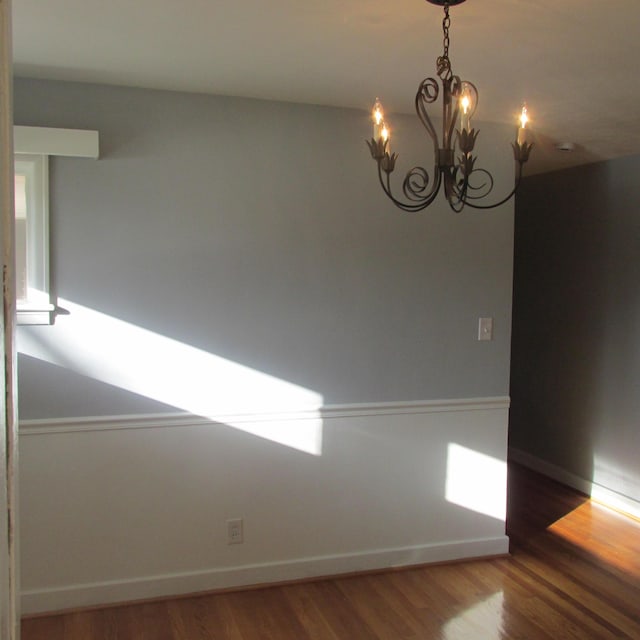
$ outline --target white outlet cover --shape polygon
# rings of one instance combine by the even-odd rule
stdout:
[[[239,544],[243,543],[243,520],[239,518],[237,519],[233,519],[227,520],[227,544]]]

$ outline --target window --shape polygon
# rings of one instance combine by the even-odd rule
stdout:
[[[54,309],[50,299],[49,282],[48,220],[48,156],[40,154],[16,154],[14,162],[15,166],[15,244],[16,266],[16,288],[18,324],[51,324],[51,313]]]
[[[49,217],[48,156],[53,155],[92,158],[97,159],[99,154],[98,131],[14,126],[15,202],[15,235],[17,318],[18,324],[51,324],[55,308],[52,303],[49,285]]]

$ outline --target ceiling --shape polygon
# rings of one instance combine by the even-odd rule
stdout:
[[[412,112],[414,92],[422,78],[435,74],[435,60],[442,52],[442,9],[420,0],[118,0],[12,0],[15,75],[239,96],[367,109],[378,95],[389,112]],[[528,103],[536,147],[526,173],[536,173],[594,161],[640,153],[640,1],[631,0],[470,0],[452,8],[450,59],[455,73],[479,87],[478,121],[513,122],[523,100]],[[573,153],[557,151],[556,143],[574,142]]]

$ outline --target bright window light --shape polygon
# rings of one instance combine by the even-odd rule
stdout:
[[[442,639],[447,640],[472,639],[493,640],[501,640],[504,636],[504,625],[503,621],[504,611],[504,592],[499,591],[488,598],[469,607],[451,619],[444,625]]]
[[[15,155],[14,165],[15,207],[16,290],[18,324],[50,324],[53,307],[50,302],[49,285],[49,223],[48,200],[48,157],[40,154],[26,155]]]
[[[15,239],[16,283],[16,296],[18,300],[25,300],[27,297],[27,228],[26,230],[27,219],[26,176],[21,173],[16,173],[14,178],[15,210]]]
[[[507,467],[506,462],[454,443],[449,443],[448,448],[446,484],[446,500],[452,503],[502,521],[506,521],[506,505]]]
[[[67,300],[60,299],[57,304],[69,314],[58,316],[54,326],[20,331],[18,335],[18,351],[98,380],[173,406],[189,413],[229,425],[250,433],[319,456],[322,449],[322,421],[320,415],[323,399],[321,395],[308,389],[193,347]],[[301,412],[299,419],[290,419],[296,410]]]
[[[590,494],[593,499],[609,507],[631,515],[640,520],[640,507],[636,497],[640,490],[640,471],[637,466],[633,469],[629,464],[625,465],[615,460],[608,459],[601,455],[596,454],[593,458],[593,481]]]
[[[50,155],[91,158],[97,159],[99,155],[99,135],[97,131],[21,126],[13,126],[14,139],[16,248],[17,324],[52,324],[54,307],[51,303],[49,287],[49,205],[48,160]]]
[[[585,498],[582,504],[549,526],[548,531],[564,539],[577,547],[582,549],[589,555],[602,560],[636,579],[640,578],[640,561],[633,545],[628,544],[617,547],[612,545],[610,536],[611,526],[610,521],[614,518],[618,520],[616,526],[624,531],[625,540],[635,540],[640,539],[640,521],[610,510],[606,507]],[[585,522],[589,522],[589,531],[585,534]],[[606,520],[602,517],[604,513],[608,514]]]

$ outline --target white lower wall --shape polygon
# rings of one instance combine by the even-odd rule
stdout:
[[[217,417],[214,421],[184,414],[25,422],[21,424],[21,533],[23,613],[30,613],[205,590],[503,553],[509,551],[503,518],[494,506],[506,504],[506,474],[508,397],[431,402],[393,403],[325,407],[321,411]],[[239,545],[227,545],[226,519],[243,517],[245,542]],[[464,467],[451,458],[452,452],[464,451]]]

